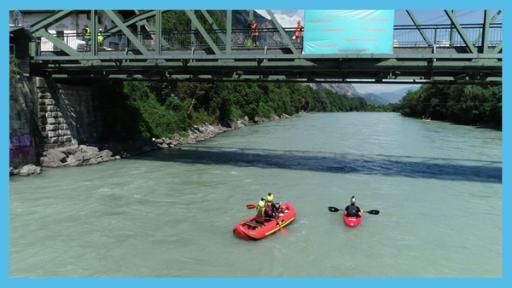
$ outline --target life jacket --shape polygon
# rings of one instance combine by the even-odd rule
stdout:
[[[265,202],[262,200],[260,200],[257,206],[257,212],[256,217],[259,218],[263,218],[265,217],[265,213],[266,207]]]
[[[98,32],[97,39],[99,43],[102,43],[104,41],[104,37],[105,38],[103,33],[102,32]]]
[[[90,39],[91,34],[90,29],[91,28],[86,27],[88,28],[84,28],[84,37],[88,39]]]
[[[267,215],[272,215],[274,211],[273,206],[273,194],[271,194],[266,196],[266,211]]]
[[[266,215],[271,216],[272,216],[273,212],[273,206],[271,202],[269,203],[268,201],[266,204],[265,211]]]
[[[353,204],[346,206],[346,210],[347,216],[352,217],[360,217],[359,212],[360,212],[360,208],[354,204]]]
[[[257,23],[252,23],[250,24],[251,32],[251,36],[258,36],[259,34],[257,27]]]
[[[297,38],[301,38],[303,36],[303,32],[304,28],[302,25],[297,25],[295,29],[294,36]]]

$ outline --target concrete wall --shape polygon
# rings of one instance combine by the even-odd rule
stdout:
[[[93,93],[93,85],[86,86],[80,85],[56,84],[57,90],[55,95],[59,109],[62,113],[72,137],[75,140],[80,144],[96,144],[101,131],[101,121],[99,105],[97,99]]]
[[[42,78],[35,78],[34,83],[36,88],[39,105],[39,119],[41,131],[45,139],[45,149],[81,144],[96,144],[101,131],[101,120],[99,106],[97,99],[93,94],[93,85],[65,84],[56,82]]]
[[[9,151],[10,157],[10,166],[17,168],[24,165],[37,162],[38,155],[38,151],[37,147],[41,138],[38,132],[37,107],[37,102],[31,87],[29,79],[22,76],[11,77],[10,90],[10,131],[9,135],[10,139],[10,147]]]
[[[57,83],[40,77],[30,78],[20,76],[11,82],[10,93],[10,166],[17,168],[27,164],[38,164],[39,158],[44,150],[60,147],[73,146],[81,144],[97,144],[102,128],[98,99],[94,94],[93,85],[77,85]]]

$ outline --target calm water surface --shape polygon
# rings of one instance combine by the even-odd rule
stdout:
[[[139,157],[86,167],[46,170],[39,176],[11,179],[11,196],[10,270],[13,277],[498,277],[502,274],[501,169],[501,132],[492,130],[405,118],[393,113],[322,113],[304,115],[222,134],[211,140],[177,150],[152,152]],[[288,235],[279,233],[259,242],[246,242],[233,237],[232,226],[256,212],[245,208],[246,203],[254,203],[267,192],[273,192],[277,201],[290,201],[297,209],[297,221],[286,228]],[[327,211],[328,206],[344,207],[353,194],[363,209],[380,209],[380,216],[367,215],[359,228],[351,230],[343,226],[340,214]]]

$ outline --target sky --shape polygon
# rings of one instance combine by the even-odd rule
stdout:
[[[443,10],[412,10],[420,24],[449,24],[450,22]],[[420,85],[398,84],[353,84],[354,88],[361,94],[368,93],[390,92],[402,89],[405,87],[416,88]],[[304,24],[304,10],[272,10],[276,18],[283,27],[295,27],[299,20]],[[481,23],[483,19],[483,10],[455,10],[456,17],[461,24],[468,23]],[[406,25],[413,24],[405,10],[395,10],[395,25]],[[266,18],[270,18],[264,10],[255,10],[260,14]],[[497,18],[497,22],[502,22],[501,15]],[[491,10],[491,15],[495,14],[496,10]]]

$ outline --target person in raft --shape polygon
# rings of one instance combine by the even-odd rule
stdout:
[[[363,211],[356,205],[356,201],[355,196],[352,196],[350,200],[350,205],[346,206],[344,213],[344,215],[348,216],[349,217],[353,217],[360,218],[362,215]]]
[[[277,218],[279,211],[278,205],[273,201],[274,197],[272,193],[268,193],[268,194],[266,197],[266,202],[265,217],[270,218]]]
[[[260,198],[262,199],[258,202],[257,209],[256,220],[255,218],[256,223],[263,224],[265,223],[265,213],[266,209],[265,198]]]

